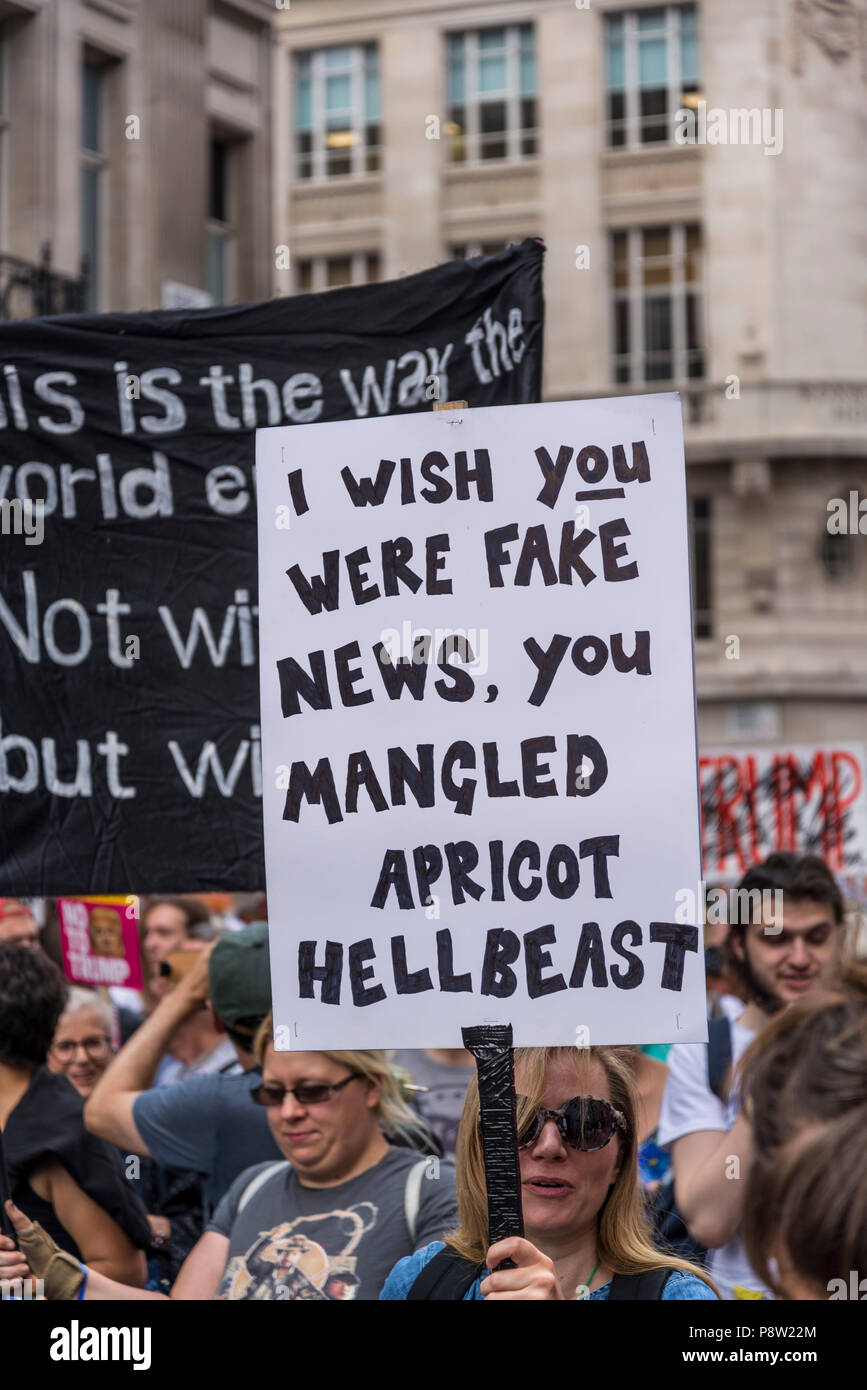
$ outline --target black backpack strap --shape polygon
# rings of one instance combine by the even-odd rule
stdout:
[[[447,1246],[436,1254],[423,1268],[406,1295],[407,1300],[461,1300],[479,1274],[479,1267],[467,1260],[451,1247]]]
[[[671,1273],[671,1269],[659,1268],[632,1275],[615,1274],[611,1282],[609,1301],[640,1300],[648,1301],[661,1299],[663,1290]]]
[[[720,1018],[710,1019],[708,1023],[708,1080],[711,1091],[725,1104],[724,1084],[732,1063],[732,1037],[730,1020],[724,1016]]]

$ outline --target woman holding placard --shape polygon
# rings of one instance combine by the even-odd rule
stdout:
[[[525,1236],[506,1239],[489,1248],[486,1191],[476,1081],[471,1082],[458,1136],[456,1153],[460,1226],[443,1242],[435,1242],[398,1262],[379,1296],[383,1299],[460,1299],[517,1300],[621,1299],[710,1300],[718,1297],[708,1276],[696,1266],[658,1250],[649,1242],[637,1172],[636,1089],[634,1074],[626,1049],[601,1047],[592,1049],[556,1048],[517,1049],[515,1055],[518,1134]],[[512,1260],[513,1268],[497,1268]]]

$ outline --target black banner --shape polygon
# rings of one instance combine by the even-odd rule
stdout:
[[[473,407],[539,401],[542,357],[542,245],[529,240],[493,259],[451,263],[398,281],[229,309],[55,317],[0,325],[0,895],[23,895],[256,889],[264,887],[257,653],[254,429],[269,425],[352,419],[431,409],[435,400],[464,399]]]

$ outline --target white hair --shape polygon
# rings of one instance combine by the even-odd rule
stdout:
[[[112,1030],[113,1018],[111,1006],[95,991],[73,985],[69,988],[67,1000],[61,1017],[79,1012],[87,1008],[92,1009],[99,1015],[110,1037]]]

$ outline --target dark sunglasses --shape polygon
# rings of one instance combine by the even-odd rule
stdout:
[[[606,1147],[618,1130],[625,1132],[627,1128],[624,1114],[604,1099],[588,1096],[577,1096],[569,1100],[558,1111],[541,1108],[528,1109],[532,1104],[527,1096],[518,1095],[518,1149],[527,1148],[537,1141],[549,1119],[555,1122],[563,1142],[572,1148],[582,1152],[594,1152]]]
[[[334,1093],[340,1090],[353,1080],[361,1078],[363,1073],[354,1072],[337,1084],[306,1083],[294,1088],[287,1088],[262,1084],[252,1089],[250,1093],[254,1101],[263,1106],[270,1107],[282,1106],[286,1094],[292,1094],[300,1106],[307,1106],[328,1102]]]

